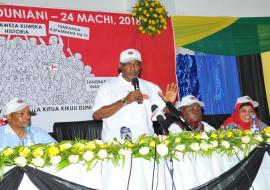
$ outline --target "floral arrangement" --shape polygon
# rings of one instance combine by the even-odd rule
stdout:
[[[4,167],[16,165],[22,167],[29,165],[36,167],[55,166],[57,170],[61,170],[63,168],[72,164],[79,163],[84,164],[88,170],[94,167],[97,162],[106,160],[112,161],[115,165],[124,164],[126,158],[130,157],[139,158],[143,158],[148,160],[152,159],[159,161],[160,159],[172,157],[178,161],[180,157],[179,154],[183,156],[187,154],[206,156],[210,157],[214,153],[224,154],[230,157],[237,152],[241,152],[247,155],[250,151],[251,147],[256,146],[261,146],[266,144],[270,145],[270,127],[267,127],[260,132],[253,135],[249,130],[243,131],[241,130],[213,131],[209,133],[204,132],[200,133],[194,133],[186,131],[178,134],[171,134],[167,136],[152,136],[142,135],[134,142],[126,140],[114,140],[105,144],[99,140],[88,141],[84,140],[68,141],[64,141],[55,144],[53,143],[45,145],[43,144],[38,144],[27,147],[21,146],[13,148],[8,147],[0,151],[0,176],[3,177]]]
[[[166,11],[164,5],[163,7],[159,1],[160,0],[138,0],[138,1],[133,7],[132,16],[139,20],[139,26],[138,30],[144,34],[148,34],[153,36],[157,34],[160,34],[162,30],[167,28],[167,24],[168,14]]]

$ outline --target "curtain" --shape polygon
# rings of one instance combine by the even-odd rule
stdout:
[[[199,81],[197,71],[195,56],[193,55],[188,55],[178,54],[176,58],[176,75],[178,83],[179,90],[179,94],[180,98],[181,98],[187,95],[191,94],[198,98],[199,99],[201,99],[200,90],[199,92],[200,88]]]
[[[22,180],[24,173],[26,173],[29,178],[36,187],[41,190],[94,190],[94,189],[83,186],[63,179],[59,177],[50,174],[34,168],[27,166],[23,167],[25,168],[15,167],[4,174],[4,178],[0,183],[0,189],[9,190],[13,190],[18,189]]]
[[[200,53],[196,53],[195,55],[185,54],[187,55],[178,54],[176,60],[176,73],[179,89],[179,94],[180,98],[190,94],[194,95],[196,97],[205,103],[204,114],[225,114],[232,113],[234,109],[235,100],[240,96],[240,91],[237,67],[236,62],[236,58],[233,56],[219,56],[211,55]]]
[[[270,74],[269,76],[270,70],[270,52],[264,52],[266,53],[262,53],[261,55],[263,70],[264,81],[265,85],[266,93],[268,104],[268,110],[270,107]],[[269,115],[269,112],[268,113]]]
[[[183,47],[190,49],[197,52],[201,52],[220,55],[246,55],[255,54],[268,51],[270,50],[270,17],[255,17],[251,18],[240,18],[234,23],[230,25],[226,28],[207,37],[193,43],[184,45]]]
[[[207,17],[185,16],[172,16],[173,26],[175,38],[176,47],[179,47],[200,40],[204,38],[225,28],[233,23],[237,20],[237,18],[229,17]]]
[[[261,120],[269,125],[270,123],[269,112],[267,104],[267,101],[264,82],[262,66],[260,54],[256,54],[258,55],[240,56],[237,57],[237,61],[239,77],[241,93],[243,95],[247,95],[251,97],[253,99],[259,102],[258,113]]]
[[[252,151],[247,158],[246,158],[240,162],[232,168],[226,172],[222,174],[216,178],[200,186],[193,189],[194,190],[233,190],[231,189],[238,190],[246,190],[250,188],[256,176],[262,162],[264,154],[266,149],[264,147],[260,148],[257,148]]]
[[[234,109],[235,100],[240,96],[238,73],[237,69],[236,60],[235,56],[220,56],[212,55],[201,53],[196,53],[195,57],[197,68],[198,77],[200,85],[200,90],[201,98],[205,104],[204,111],[205,114],[225,114],[232,113]]]
[[[5,172],[4,177],[0,183],[0,189],[7,190],[14,190],[18,189],[23,178],[24,173],[23,169],[16,167],[14,167],[6,173]]]

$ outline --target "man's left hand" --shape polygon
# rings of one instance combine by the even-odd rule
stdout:
[[[177,84],[173,83],[167,85],[165,94],[164,96],[163,92],[159,92],[159,94],[163,100],[165,102],[169,102],[174,103],[177,97],[178,93],[178,88]]]

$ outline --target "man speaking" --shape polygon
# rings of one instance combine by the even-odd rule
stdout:
[[[120,53],[120,62],[118,66],[121,73],[116,78],[111,80],[104,84],[99,88],[93,108],[93,118],[96,120],[103,120],[102,140],[106,142],[115,138],[120,139],[120,131],[123,126],[129,128],[133,139],[143,134],[154,134],[151,117],[152,113],[151,108],[152,105],[157,105],[159,108],[164,110],[167,101],[174,102],[177,96],[178,91],[176,83],[168,84],[164,95],[158,86],[148,81],[139,78],[142,67],[142,60],[141,55],[136,49],[127,49]]]

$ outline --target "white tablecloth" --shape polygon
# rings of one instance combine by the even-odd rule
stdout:
[[[125,165],[115,166],[110,162],[106,162],[106,161],[98,163],[92,170],[86,172],[86,166],[79,163],[71,165],[57,172],[56,172],[54,167],[41,168],[41,170],[46,172],[87,187],[90,187],[95,189],[114,190],[126,190],[130,172],[131,160],[130,158],[125,160]],[[239,159],[235,156],[231,159],[223,155],[215,154],[210,158],[198,156],[197,157],[189,156],[182,157],[182,155],[178,155],[179,161],[173,160],[173,179],[176,189],[190,189],[207,182],[225,172],[239,162]],[[155,170],[154,167],[154,161],[149,161],[137,158],[132,160],[132,169],[130,177],[129,188],[131,190],[151,190],[153,184],[153,189],[163,190],[172,189],[172,179],[168,167],[170,168],[171,164],[170,160],[164,160],[155,165]],[[270,190],[270,184],[269,180],[270,172],[270,159],[268,154],[266,151],[262,164],[256,177],[253,183],[254,190]],[[31,190],[37,189],[31,182],[25,173],[19,189],[22,190]],[[154,180],[152,183],[153,169],[154,171]],[[11,167],[5,169],[7,172]]]

